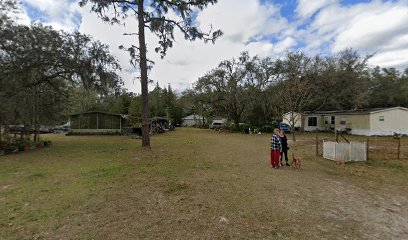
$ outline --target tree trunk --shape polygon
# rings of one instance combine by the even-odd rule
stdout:
[[[144,29],[145,25],[144,20],[144,0],[138,0],[138,26],[139,40],[140,60],[139,64],[141,73],[141,88],[142,96],[141,94],[142,106],[142,147],[148,149],[150,148],[149,123],[149,110],[148,87],[147,64],[146,52],[145,33]]]
[[[24,140],[24,135],[26,130],[26,126],[24,123],[24,126],[20,133],[20,142],[23,142]]]
[[[8,123],[3,123],[4,130],[3,134],[4,138],[4,140],[6,143],[10,143],[9,128],[9,127]]]
[[[4,122],[0,121],[0,145],[3,139],[3,132],[2,131],[3,127],[3,123]]]

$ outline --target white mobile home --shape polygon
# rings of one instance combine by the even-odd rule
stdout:
[[[298,128],[300,128],[302,124],[301,123],[302,120],[301,119],[302,115],[300,113],[292,112],[287,112],[289,113],[285,113],[282,117],[282,122],[286,124],[287,124],[292,127],[292,120],[293,122],[294,120],[294,125],[293,127]]]
[[[321,131],[338,130],[346,130],[355,135],[364,135],[368,136],[373,135],[392,135],[395,133],[404,134],[408,134],[408,109],[403,107],[393,107],[389,108],[364,109],[356,110],[330,111],[308,112],[304,114],[304,131],[313,131],[317,130]]]

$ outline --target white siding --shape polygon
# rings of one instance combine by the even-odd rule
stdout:
[[[294,127],[301,127],[301,114],[297,113],[293,113],[293,119],[294,117],[295,122]],[[292,116],[291,115],[292,113],[290,112],[287,113],[282,116],[282,122],[288,124],[290,126],[291,126],[291,122],[290,121]]]
[[[318,115],[309,115],[304,118],[304,130],[307,131],[325,130],[327,129],[325,127],[324,116]],[[309,118],[312,118],[315,117],[317,121],[317,122],[316,126],[309,126]]]
[[[203,117],[199,115],[190,115],[184,118],[183,119],[183,124],[181,125],[186,126],[202,125],[203,123]],[[204,120],[205,121],[206,121],[205,117]]]
[[[387,109],[383,111],[374,112],[370,114],[370,129],[371,135],[392,135],[394,132],[399,133],[408,134],[408,110],[401,108],[390,108],[392,109]]]

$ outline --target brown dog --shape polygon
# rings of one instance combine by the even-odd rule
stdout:
[[[291,165],[298,171],[300,171],[301,165],[301,161],[303,160],[302,157],[295,157],[293,154],[293,158],[292,163]]]

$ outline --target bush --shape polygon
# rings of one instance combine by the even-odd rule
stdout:
[[[239,132],[243,133],[248,132],[249,127],[250,128],[253,129],[253,126],[252,126],[248,124],[243,124],[239,125],[233,124],[228,127],[228,130],[231,132]]]
[[[51,145],[52,142],[49,140],[45,140],[44,142],[43,140],[43,145],[46,147]]]
[[[43,140],[41,141],[36,143],[28,141],[15,142],[5,143],[7,142],[2,142],[0,145],[0,155],[3,155],[12,153],[16,153],[21,152],[26,150],[26,146],[29,146],[29,149],[33,149],[44,146],[49,146],[51,145],[51,141],[49,140]]]
[[[263,132],[267,133],[271,133],[273,132],[275,127],[274,126],[266,125],[262,127],[260,131]]]

